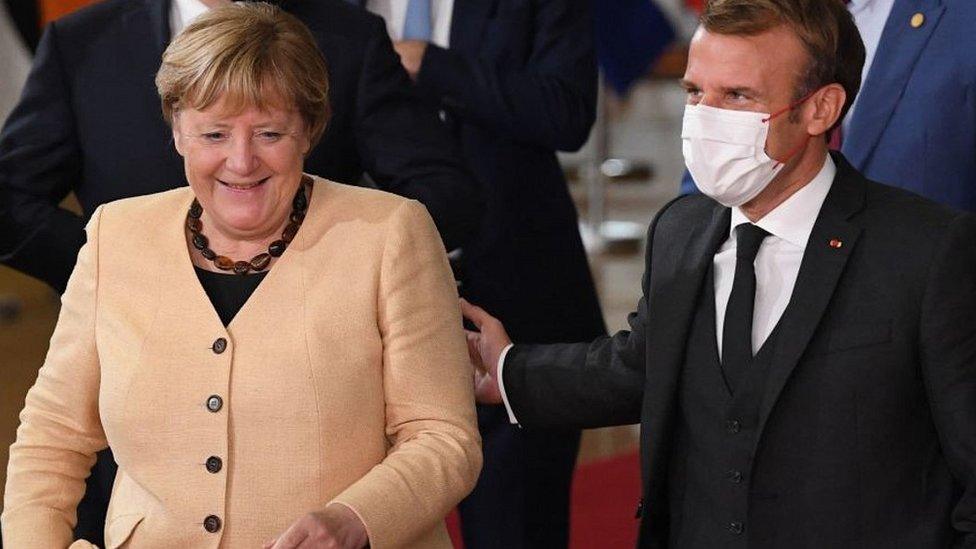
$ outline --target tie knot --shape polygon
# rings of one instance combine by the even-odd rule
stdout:
[[[760,246],[764,238],[771,234],[761,228],[751,223],[742,223],[735,228],[736,236],[736,253],[737,259],[744,259],[750,262],[754,261]]]

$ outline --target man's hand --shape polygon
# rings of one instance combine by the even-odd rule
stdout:
[[[409,75],[411,79],[416,80],[419,72],[428,43],[420,40],[406,40],[393,43],[394,49],[399,55],[403,66]]]
[[[503,350],[512,343],[501,322],[477,306],[471,304],[462,298],[460,302],[463,316],[471,321],[478,328],[479,332],[466,331],[469,356],[475,368],[475,397],[478,402],[484,404],[501,404],[502,400],[497,374],[499,358]]]
[[[324,511],[309,513],[297,521],[276,539],[266,543],[263,549],[291,549],[295,548],[308,549],[360,549],[366,546],[368,538],[364,525],[352,510],[341,504],[335,504],[327,507]]]

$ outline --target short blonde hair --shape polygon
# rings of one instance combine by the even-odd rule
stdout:
[[[163,116],[170,125],[181,108],[206,109],[222,97],[231,109],[243,110],[249,106],[297,109],[305,123],[313,147],[321,138],[331,114],[328,75],[325,61],[310,32],[297,18],[270,4],[252,2],[231,4],[213,9],[202,15],[175,37],[164,52],[161,66],[156,76],[156,85],[162,104]]]

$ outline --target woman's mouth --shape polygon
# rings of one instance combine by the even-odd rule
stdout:
[[[220,184],[232,190],[237,191],[245,191],[250,190],[259,186],[267,182],[270,177],[267,177],[260,180],[248,183],[232,183],[217,179]]]

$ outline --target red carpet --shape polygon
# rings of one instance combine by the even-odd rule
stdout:
[[[571,549],[631,549],[635,546],[638,522],[634,517],[640,489],[638,453],[634,452],[619,457],[593,462],[577,467],[573,487],[571,517]],[[456,548],[464,549],[460,537],[460,523],[456,512],[448,516],[447,523],[449,532]]]

